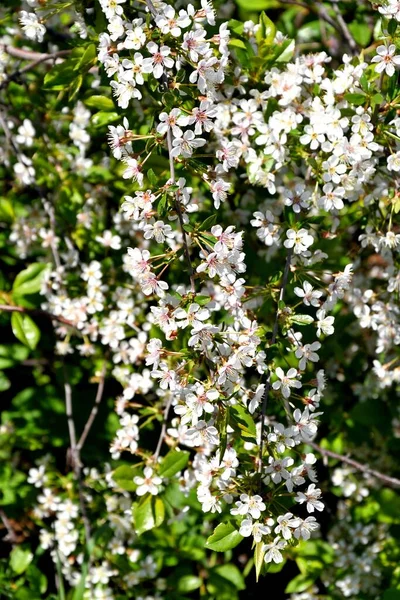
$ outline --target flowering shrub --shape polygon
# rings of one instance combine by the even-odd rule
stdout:
[[[248,598],[272,581],[293,600],[324,598],[380,598],[390,600],[400,597],[398,464],[400,416],[395,393],[400,381],[399,245],[400,91],[398,84],[400,3],[330,3],[261,1],[228,3],[103,0],[88,2],[27,0],[2,8],[0,70],[1,186],[0,385],[5,397],[0,432],[2,458],[0,512],[9,558],[0,563],[1,593],[7,598],[111,599]]]

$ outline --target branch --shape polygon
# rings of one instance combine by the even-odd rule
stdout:
[[[91,411],[88,419],[85,425],[84,429],[76,446],[76,450],[78,454],[80,453],[92,426],[96,416],[98,412],[98,409],[102,399],[104,390],[105,377],[107,365],[106,360],[104,362],[101,373],[97,391],[95,400],[94,405]]]
[[[46,311],[39,309],[31,309],[19,306],[5,305],[0,305],[0,311],[9,312],[17,312],[35,316],[43,316],[53,321],[53,320],[72,327],[76,326],[70,321],[66,319],[60,315],[55,315]]]
[[[284,4],[298,6],[314,13],[321,19],[333,27],[348,44],[354,54],[358,52],[358,47],[355,41],[352,37],[343,19],[340,14],[340,21],[336,22],[329,14],[321,2],[309,4],[300,0],[280,0],[281,4]],[[338,14],[334,7],[336,15]]]
[[[335,13],[337,22],[341,30],[343,37],[347,42],[354,55],[358,54],[358,46],[351,33],[345,21],[344,20],[339,8],[337,4],[337,0],[331,0],[333,5],[333,9]]]
[[[155,452],[153,456],[154,461],[157,462],[166,433],[167,421],[169,413],[169,412],[172,402],[173,397],[171,393],[170,396],[165,407],[163,415],[163,421],[161,430],[159,438]]]
[[[27,72],[33,69],[38,65],[49,60],[55,60],[60,57],[66,56],[70,54],[72,50],[62,50],[52,53],[40,53],[29,50],[25,50],[20,48],[15,48],[11,46],[4,45],[0,46],[0,50],[14,57],[23,60],[28,60],[33,61],[26,65],[22,68],[15,71],[7,76],[5,80],[0,84],[0,90],[7,86],[9,82],[16,79],[26,72]]]
[[[4,526],[7,531],[7,535],[3,538],[3,541],[7,541],[14,545],[18,542],[18,537],[13,528],[11,523],[3,509],[0,509],[0,518]]]
[[[287,283],[293,252],[293,248],[288,249],[280,291],[278,303],[278,308],[276,313],[270,345],[275,344],[278,331],[280,309],[279,311],[279,303],[283,300]],[[269,393],[271,386],[271,374],[269,368],[266,373],[266,378],[265,388],[263,396],[261,425],[260,444],[258,470],[261,474],[263,465],[262,456],[263,458],[264,436],[263,437],[265,425],[266,413]]]
[[[67,458],[73,470],[75,478],[78,484],[79,504],[85,531],[86,543],[88,544],[91,537],[91,531],[90,522],[87,514],[83,490],[82,471],[82,465],[77,447],[75,422],[73,417],[72,394],[71,386],[69,382],[67,370],[64,363],[64,380],[65,402],[67,420],[70,442],[70,446],[67,453]]]
[[[357,470],[370,475],[385,482],[390,486],[396,487],[400,487],[400,479],[392,477],[370,468],[368,465],[360,463],[348,457],[329,450],[323,448],[319,446],[313,442],[307,442],[307,444],[313,448],[323,456],[328,456],[335,459],[352,466]]]

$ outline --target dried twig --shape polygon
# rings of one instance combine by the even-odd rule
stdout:
[[[363,464],[348,457],[326,449],[319,446],[313,442],[307,442],[308,446],[309,445],[322,455],[331,457],[344,463],[348,464],[353,467],[357,470],[363,472],[372,476],[384,482],[390,486],[395,487],[400,487],[400,479],[392,477],[370,468],[367,464]]]

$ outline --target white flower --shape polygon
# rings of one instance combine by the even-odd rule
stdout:
[[[281,550],[286,547],[287,543],[286,541],[276,537],[272,543],[264,545],[263,549],[265,552],[264,561],[267,563],[274,562],[277,564],[283,562],[283,557],[280,551]]]
[[[309,246],[314,243],[314,239],[308,232],[308,230],[301,228],[300,230],[296,231],[292,229],[289,229],[286,234],[288,239],[284,241],[284,246],[287,248],[293,248],[294,254],[300,254],[306,251]]]
[[[387,162],[387,167],[389,171],[394,171],[399,172],[400,170],[400,151],[393,154],[392,154],[388,157]]]
[[[155,78],[158,79],[163,75],[164,68],[168,69],[173,67],[174,63],[173,59],[169,57],[170,52],[170,48],[166,46],[162,46],[159,48],[157,44],[153,42],[148,42],[147,47],[148,51],[152,54],[152,58],[145,58],[143,61],[143,73],[152,73]]]
[[[235,502],[237,508],[232,508],[230,511],[232,515],[249,515],[255,519],[259,519],[261,515],[261,512],[266,510],[266,506],[262,499],[259,495],[250,496],[246,494],[240,494],[240,501]]]
[[[335,320],[333,316],[326,316],[325,310],[321,309],[316,312],[317,320],[317,336],[320,337],[322,332],[326,335],[330,335],[334,333],[334,329],[333,324]]]
[[[295,354],[296,358],[300,359],[299,364],[299,369],[304,370],[308,361],[315,362],[319,361],[319,357],[315,351],[321,349],[321,344],[318,342],[314,342],[311,344],[299,345],[296,350]]]
[[[312,286],[308,281],[304,281],[303,288],[297,287],[294,288],[294,293],[299,297],[303,299],[303,303],[307,306],[311,305],[315,307],[320,306],[320,301],[319,299],[322,295],[322,291],[315,290]]]
[[[44,34],[46,33],[46,29],[44,25],[40,23],[37,16],[33,13],[29,13],[25,11],[20,11],[20,21],[22,28],[29,39],[39,41],[37,42],[42,42],[44,38]]]
[[[379,73],[386,72],[387,76],[392,76],[395,72],[395,68],[400,65],[400,56],[395,56],[396,47],[393,43],[388,47],[383,45],[379,46],[376,51],[377,55],[373,57],[371,62],[378,63],[375,68],[375,71]]]
[[[32,125],[31,121],[28,119],[24,119],[23,123],[18,129],[18,134],[15,139],[16,139],[17,143],[24,145],[28,147],[32,146],[34,137],[36,132]]]
[[[132,179],[137,181],[140,186],[142,186],[144,177],[143,173],[141,171],[141,166],[136,159],[130,158],[125,161],[127,166],[127,167],[122,176],[124,179],[128,179],[132,178]]]
[[[344,206],[343,199],[342,199],[345,193],[345,189],[342,187],[336,187],[335,189],[332,183],[328,183],[323,186],[324,195],[319,199],[319,203],[322,208],[327,211],[334,209],[341,210]]]
[[[180,109],[174,108],[168,113],[164,112],[160,113],[159,117],[160,123],[157,127],[157,132],[162,134],[166,133],[168,129],[171,129],[174,136],[178,137],[183,135],[183,133],[179,126],[186,126],[188,123],[189,117],[183,114]]]
[[[180,155],[188,159],[193,153],[193,149],[200,147],[206,144],[206,140],[202,138],[195,138],[195,133],[191,130],[187,130],[184,134],[177,137],[173,140],[173,149],[171,152],[171,156],[176,157]]]
[[[281,389],[282,394],[285,398],[289,398],[291,392],[291,388],[298,388],[302,387],[301,382],[296,379],[298,373],[295,368],[290,368],[285,376],[283,369],[279,367],[276,370],[276,374],[279,379],[272,384],[273,389],[277,390]]]
[[[244,537],[248,537],[252,535],[256,543],[259,543],[264,535],[268,535],[271,531],[270,527],[264,525],[258,521],[254,522],[250,519],[244,519],[241,524],[239,531],[240,535]]]
[[[133,480],[138,486],[136,493],[139,496],[141,496],[149,492],[149,493],[153,495],[157,495],[159,491],[159,487],[162,483],[162,479],[156,475],[153,475],[153,469],[147,466],[144,470],[144,477],[135,476]]]
[[[28,476],[28,483],[32,484],[36,487],[39,488],[41,487],[46,483],[47,477],[45,473],[45,467],[44,465],[40,465],[37,469],[32,467],[29,471]]]
[[[293,534],[296,539],[300,539],[307,540],[310,538],[311,533],[319,528],[319,524],[316,521],[315,517],[309,516],[305,520],[299,519],[299,524],[295,530]]]
[[[281,534],[284,539],[288,540],[292,537],[292,533],[291,529],[294,529],[298,527],[300,523],[300,519],[294,518],[292,513],[289,512],[284,515],[279,516],[277,519],[278,524],[273,531],[277,534]]]
[[[321,490],[312,483],[309,486],[306,493],[298,492],[294,500],[300,504],[307,503],[306,506],[308,512],[311,513],[316,510],[321,511],[324,509],[324,505],[319,499],[321,495]]]

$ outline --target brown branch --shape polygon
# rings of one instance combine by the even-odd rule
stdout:
[[[72,322],[66,319],[60,315],[55,315],[46,311],[39,309],[31,309],[19,306],[5,305],[0,305],[0,311],[9,312],[16,312],[30,315],[35,316],[43,316],[53,321],[56,321],[71,327],[76,327]]]
[[[259,454],[258,471],[260,473],[262,472],[263,462],[264,434],[267,406],[269,393],[271,386],[271,373],[269,369],[266,372],[266,379],[265,388],[263,396],[262,410]],[[277,336],[279,323],[279,313],[280,315],[279,303],[283,300],[288,279],[293,252],[293,248],[289,248],[287,254],[281,286],[279,295],[278,306],[276,313],[270,345],[275,344]]]
[[[76,451],[80,453],[92,426],[96,416],[97,416],[99,406],[101,402],[103,396],[107,364],[105,360],[104,362],[100,376],[99,382],[94,404],[87,421],[85,425],[82,433],[76,446]]]
[[[313,442],[307,442],[307,444],[313,448],[323,456],[328,456],[335,459],[347,464],[353,467],[357,470],[364,473],[368,474],[384,482],[390,486],[396,487],[400,487],[400,479],[395,478],[382,473],[373,469],[368,466],[348,457],[329,450],[323,448],[319,446]]]

